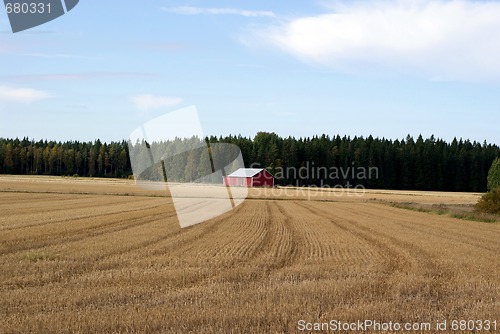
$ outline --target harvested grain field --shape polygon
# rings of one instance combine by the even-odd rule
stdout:
[[[204,223],[183,229],[179,227],[172,201],[162,193],[137,189],[131,181],[1,176],[0,183],[0,332],[75,332],[256,333],[295,332],[336,320],[344,322],[371,320],[420,326],[427,332],[435,332],[436,321],[446,321],[450,332],[453,320],[489,320],[500,329],[500,224],[459,220],[450,217],[392,207],[375,200],[469,205],[477,200],[478,194],[413,193],[372,191],[356,195],[328,193],[312,197],[298,189],[285,195],[269,190],[254,190],[249,198],[233,211]]]

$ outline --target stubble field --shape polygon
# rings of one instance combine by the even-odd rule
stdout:
[[[21,332],[76,332],[253,333],[298,332],[300,319],[308,323],[339,321],[377,320],[381,322],[418,323],[459,320],[496,320],[500,329],[500,224],[459,220],[450,217],[392,207],[381,201],[469,205],[477,201],[477,194],[370,191],[365,194],[306,193],[299,189],[287,191],[253,190],[247,200],[233,211],[204,223],[183,229],[179,227],[172,201],[161,191],[138,190],[131,181],[0,176],[0,333]]]

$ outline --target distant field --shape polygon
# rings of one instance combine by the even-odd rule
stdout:
[[[500,224],[466,221],[444,216],[392,207],[384,202],[471,206],[481,194],[390,191],[345,192],[329,190],[279,189],[252,189],[250,197],[234,211],[204,223],[183,229],[179,227],[171,199],[165,196],[165,191],[149,191],[137,188],[132,181],[43,177],[0,176],[0,333],[21,332],[77,332],[254,333],[297,332],[299,319],[308,322],[375,320],[382,322],[412,323],[460,320],[496,320],[500,332]]]

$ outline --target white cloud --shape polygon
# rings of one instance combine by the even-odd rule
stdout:
[[[305,61],[322,65],[341,71],[363,71],[389,68],[420,73],[430,78],[439,78],[443,80],[469,80],[500,79],[500,40],[496,35],[500,28],[500,3],[491,1],[455,0],[406,0],[388,1],[384,0],[363,2],[359,1],[337,3],[330,8],[331,13],[294,19],[279,25],[255,32],[246,43],[268,43],[285,51]]]
[[[177,97],[157,96],[149,94],[143,94],[141,95],[134,96],[130,99],[134,104],[141,112],[145,112],[149,110],[164,107],[171,107],[179,104],[183,102],[182,98]]]
[[[146,72],[82,72],[80,73],[72,73],[50,74],[22,75],[0,75],[0,79],[12,81],[42,81],[53,80],[57,81],[60,80],[64,81],[71,80],[91,80],[100,79],[131,78],[148,77],[154,75]]]
[[[237,15],[247,17],[275,17],[275,14],[271,11],[265,11],[247,10],[232,8],[208,8],[185,6],[181,6],[179,7],[162,7],[162,10],[168,12],[179,14],[188,15],[197,15],[201,14],[210,15]]]
[[[81,56],[72,54],[56,54],[36,53],[25,53],[27,54],[23,54],[23,56],[32,57],[42,58],[51,59],[96,59],[94,58],[85,56]]]
[[[47,92],[30,88],[18,88],[2,85],[0,85],[0,102],[6,102],[25,103],[27,104],[46,99],[53,97],[52,95]]]

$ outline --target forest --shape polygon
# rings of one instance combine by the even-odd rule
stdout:
[[[397,140],[369,137],[330,136],[326,135],[303,138],[281,137],[274,133],[260,132],[253,138],[240,136],[210,137],[205,139],[211,143],[229,143],[237,145],[241,150],[246,167],[259,167],[266,168],[278,177],[276,181],[277,185],[311,186],[361,185],[367,188],[390,189],[483,192],[487,190],[487,181],[488,171],[494,159],[500,156],[500,148],[495,144],[472,142],[468,140],[454,139],[450,142],[432,137],[424,139],[421,135],[416,139],[410,136]],[[132,175],[129,153],[129,144],[125,141],[104,143],[99,140],[88,142],[73,141],[61,142],[42,140],[37,141],[28,138],[18,139],[8,139],[0,138],[0,174],[77,176],[86,177],[110,177],[125,178]],[[355,170],[377,170],[376,177],[358,178],[355,174],[346,171]],[[338,177],[333,177],[328,173],[313,173],[322,168],[329,171],[336,170]],[[307,177],[299,177],[295,174],[282,171],[302,170]]]

